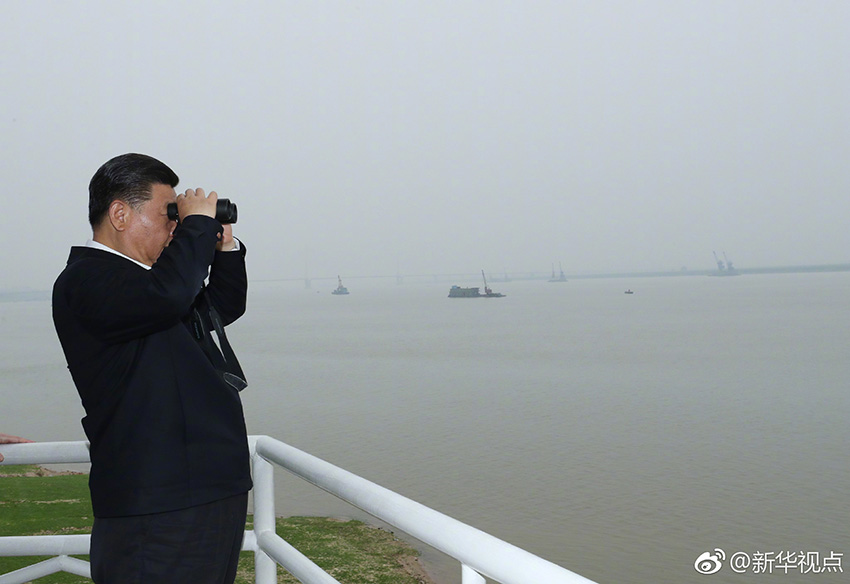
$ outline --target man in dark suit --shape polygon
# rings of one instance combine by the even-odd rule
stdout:
[[[222,354],[211,340],[214,322],[220,343],[226,344],[221,326],[229,324],[244,314],[247,289],[244,244],[233,238],[231,225],[222,225],[215,219],[217,195],[198,189],[176,195],[177,175],[164,163],[142,154],[126,154],[109,160],[94,174],[89,187],[89,218],[94,236],[85,246],[72,248],[67,266],[55,282],[53,293],[53,320],[86,414],[82,422],[91,446],[90,492],[95,516],[91,544],[92,575],[95,583],[233,583],[245,525],[247,498],[251,485],[246,427],[239,392],[244,385],[232,384],[233,352]],[[168,217],[168,204],[176,202],[180,223]]]

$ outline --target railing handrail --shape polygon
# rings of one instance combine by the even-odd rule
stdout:
[[[483,575],[504,584],[523,584],[544,582],[554,584],[585,584],[591,581],[577,574],[486,533],[289,445],[267,436],[252,437],[253,446],[259,456],[279,465],[299,477],[450,556]]]
[[[482,575],[503,584],[526,584],[542,582],[549,584],[593,584],[589,580],[564,568],[316,457],[268,436],[249,436],[254,478],[254,529],[246,531],[242,549],[255,552],[255,579],[258,584],[276,583],[275,561],[306,584],[332,584],[337,582],[275,533],[274,493],[272,464],[276,464],[297,476],[459,561],[462,566],[463,584],[483,584]],[[0,577],[0,584],[14,584],[62,570],[90,577],[87,563],[68,557],[72,554],[87,554],[90,536],[86,535],[0,537],[0,556],[55,555],[53,559]],[[64,464],[89,462],[89,445],[84,441],[0,445],[5,460],[0,465],[21,464]]]

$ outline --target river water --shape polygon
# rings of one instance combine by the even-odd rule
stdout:
[[[729,278],[694,277],[500,282],[491,286],[508,296],[500,299],[447,299],[449,283],[402,284],[347,279],[348,297],[328,294],[336,282],[315,283],[311,291],[293,283],[257,282],[251,285],[248,313],[228,331],[251,384],[243,394],[249,433],[275,437],[601,583],[759,582],[845,582],[847,572],[816,572],[825,568],[849,570],[850,530],[850,358],[850,273],[747,275]],[[80,407],[50,322],[49,301],[0,302],[2,333],[0,431],[42,440],[83,440]],[[277,474],[277,513],[366,517],[359,511],[281,472]],[[428,568],[441,584],[460,582],[460,565],[421,545]],[[718,548],[728,557],[719,573],[706,577],[695,570],[697,556]],[[728,560],[747,558],[750,566],[735,573]]]

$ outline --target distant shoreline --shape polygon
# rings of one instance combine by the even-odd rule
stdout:
[[[850,263],[832,264],[800,265],[744,268],[735,268],[733,273],[716,270],[692,270],[683,268],[678,270],[583,273],[565,274],[566,280],[632,278],[677,277],[694,276],[723,276],[777,274],[850,272]],[[347,280],[368,279],[384,279],[407,283],[426,282],[452,282],[464,279],[478,279],[479,273],[461,274],[401,275],[383,276],[347,276]],[[52,293],[48,290],[16,289],[0,290],[0,302],[46,301],[50,299]],[[493,277],[492,282],[521,281],[547,281],[551,279],[551,273],[542,272],[517,272]],[[304,278],[262,278],[260,279],[249,279],[249,283],[254,282],[293,282],[304,281]],[[336,280],[337,276],[331,277],[310,277],[309,281]]]

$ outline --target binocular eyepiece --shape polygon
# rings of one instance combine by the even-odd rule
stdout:
[[[218,199],[217,202],[215,219],[222,224],[232,224],[237,222],[237,206],[228,199]],[[167,207],[168,219],[179,221],[177,203],[170,203]]]

